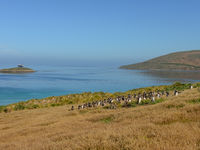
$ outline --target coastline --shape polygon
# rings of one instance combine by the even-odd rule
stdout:
[[[119,96],[123,96],[132,95],[137,93],[137,94],[150,91],[167,91],[172,92],[175,90],[181,90],[190,89],[191,86],[195,87],[193,88],[200,87],[200,83],[197,83],[199,82],[193,84],[189,83],[183,83],[177,82],[171,85],[166,85],[147,87],[129,90],[124,92],[107,93],[101,92],[86,92],[78,94],[71,94],[60,96],[54,96],[48,97],[41,99],[31,99],[26,101],[22,101],[17,103],[9,104],[4,106],[0,106],[0,112],[9,112],[19,110],[30,109],[45,108],[58,106],[69,105],[74,104],[75,105],[87,102],[91,102],[96,101],[101,99],[116,98]]]

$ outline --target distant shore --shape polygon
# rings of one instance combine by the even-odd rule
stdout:
[[[119,68],[121,69],[138,70],[156,70],[163,71],[167,70],[172,71],[170,70],[177,71],[175,70],[190,71],[200,71],[200,62],[199,64],[200,56],[200,50],[194,50],[190,51],[185,51],[172,53],[158,57],[152,59],[144,62],[133,64],[120,66]]]

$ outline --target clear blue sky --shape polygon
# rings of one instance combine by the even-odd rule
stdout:
[[[197,49],[200,49],[200,0],[0,0],[0,64],[13,63],[36,64],[54,64],[75,65],[79,66],[84,65],[122,65],[145,60],[157,56],[177,51]]]

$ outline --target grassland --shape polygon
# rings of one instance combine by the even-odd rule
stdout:
[[[200,70],[200,50],[192,50],[194,51],[189,51],[179,52],[173,53],[155,58],[141,63],[126,65],[119,67],[122,69],[129,69],[148,70]]]
[[[82,110],[68,111],[71,106],[71,104],[56,107],[47,107],[40,109],[27,109],[15,111],[11,111],[10,113],[0,113],[0,149],[5,150],[70,150],[136,150],[147,149],[159,150],[163,149],[170,150],[196,150],[200,149],[200,92],[198,84],[194,85],[197,88],[191,89],[187,88],[187,85],[177,84],[172,86],[168,86],[168,88],[177,88],[183,92],[177,96],[171,96],[159,103],[152,105],[139,105],[135,107],[125,108],[120,107],[114,110],[99,108],[88,109]],[[141,91],[145,89],[137,89]],[[153,87],[154,89],[159,87]]]
[[[15,68],[1,69],[0,68],[0,73],[26,73],[35,72],[35,71],[29,68],[24,67],[20,68],[21,67],[15,67]]]
[[[60,96],[54,96],[41,99],[33,99],[12,104],[5,106],[0,106],[0,112],[9,112],[14,111],[27,109],[31,109],[46,108],[60,106],[72,104],[81,104],[95,101],[102,100],[112,97],[110,98],[115,98],[118,96],[127,96],[128,94],[132,94],[131,95],[145,92],[156,91],[167,91],[180,90],[189,89],[191,85],[192,84],[184,84],[177,82],[175,84],[171,85],[156,86],[152,87],[148,87],[137,89],[130,90],[125,92],[108,93],[100,92],[93,92],[95,93],[88,92],[77,94],[72,94]],[[193,84],[194,87],[200,87],[200,83],[195,83],[197,84]]]

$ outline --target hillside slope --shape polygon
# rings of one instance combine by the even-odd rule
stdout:
[[[134,64],[122,66],[119,68],[123,69],[127,69],[144,70],[200,70],[200,50],[192,50],[194,51],[189,51],[179,52],[173,53],[155,58],[141,63]]]
[[[98,150],[118,150],[122,149],[127,150],[132,149],[139,150],[144,149],[149,150],[154,149],[159,150],[163,149],[176,150],[187,150],[200,149],[200,93],[198,88],[193,89],[187,89],[177,96],[170,96],[163,102],[153,105],[149,105],[127,108],[120,108],[112,110],[106,109],[92,109],[69,111],[67,110],[72,106],[61,106],[48,108],[27,110],[15,111],[8,113],[0,113],[0,149],[5,150],[66,150],[83,150],[87,149]]]

